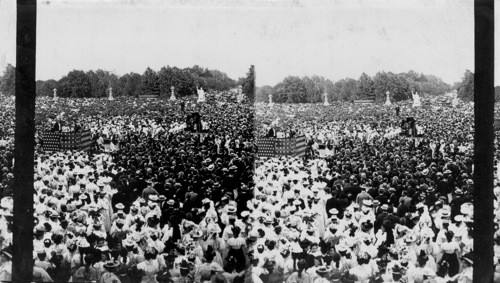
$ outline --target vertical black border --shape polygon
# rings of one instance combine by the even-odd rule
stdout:
[[[474,110],[475,120],[474,153],[474,250],[474,259],[473,282],[493,282],[494,274],[493,258],[494,254],[493,248],[494,244],[493,239],[494,232],[493,217],[493,199],[494,165],[493,161],[494,153],[494,131],[493,127],[494,115],[494,15],[494,0],[474,0],[475,42]]]
[[[36,0],[17,0],[16,57],[15,92],[15,119],[14,166],[14,190],[13,197],[14,201],[13,216],[14,223],[13,227],[12,268],[12,282],[32,282],[33,258],[34,200],[33,178],[34,174],[34,148],[35,130],[36,68],[36,40],[37,6]]]

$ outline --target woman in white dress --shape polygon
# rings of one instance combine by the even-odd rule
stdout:
[[[145,251],[144,258],[145,256],[145,261],[141,262],[137,265],[137,269],[142,271],[143,273],[141,283],[159,283],[156,279],[156,275],[160,270],[160,265],[157,260],[155,251],[149,248]]]

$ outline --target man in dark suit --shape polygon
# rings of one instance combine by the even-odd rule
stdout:
[[[51,131],[54,132],[60,132],[62,131],[62,127],[59,121],[60,120],[55,120],[55,121],[52,127]]]
[[[267,137],[268,137],[272,138],[275,137],[275,130],[271,127],[270,126],[268,133]]]

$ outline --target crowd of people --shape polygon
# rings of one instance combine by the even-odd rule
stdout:
[[[72,151],[48,153],[37,147],[34,182],[35,195],[34,282],[211,282],[215,283],[260,282],[314,283],[335,282],[472,282],[473,248],[472,232],[473,210],[472,107],[465,103],[456,108],[445,104],[432,108],[413,109],[404,103],[397,105],[403,109],[397,116],[393,107],[337,104],[327,107],[315,105],[240,104],[228,99],[229,92],[218,96],[207,95],[208,102],[194,106],[192,99],[148,101],[121,98],[114,101],[63,99],[55,103],[45,97],[37,99],[38,127],[40,131],[50,129],[54,120],[73,119],[83,127],[89,127],[96,138],[115,139],[116,151],[97,147],[89,152]],[[4,125],[12,125],[12,98],[1,97],[0,108],[4,108],[1,159],[0,280],[11,280],[12,211],[12,131]],[[306,157],[282,156],[259,159],[256,138],[264,135],[270,126],[299,135],[306,135],[309,147]],[[179,130],[189,112],[198,112],[210,129],[205,133]],[[413,116],[424,134],[417,138],[396,134],[401,118]],[[500,273],[500,233],[496,233],[495,253],[496,270]],[[315,149],[318,144],[329,146],[333,154],[321,158]],[[495,199],[496,222],[500,224],[500,207]],[[496,197],[500,196],[499,185],[495,190]]]

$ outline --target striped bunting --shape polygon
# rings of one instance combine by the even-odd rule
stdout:
[[[82,151],[89,151],[91,148],[92,142],[92,138],[90,130],[84,130],[84,131],[80,133],[80,138],[79,143],[81,152]]]
[[[305,155],[307,145],[305,136],[300,136],[295,139],[295,155],[301,157]]]

